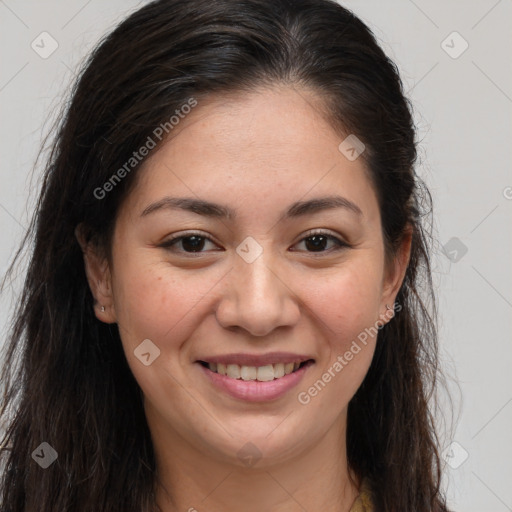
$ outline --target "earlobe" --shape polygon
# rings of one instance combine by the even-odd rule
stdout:
[[[90,290],[95,300],[94,309],[96,317],[101,321],[107,323],[116,323],[116,318],[112,290],[111,275],[108,260],[101,255],[97,247],[91,242],[87,240],[83,226],[80,223],[75,230],[75,235],[83,253],[85,271]]]

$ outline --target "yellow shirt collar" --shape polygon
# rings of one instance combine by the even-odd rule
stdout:
[[[369,483],[367,479],[363,479],[361,485],[360,494],[356,499],[351,509],[350,508],[350,512],[373,512],[373,505]]]

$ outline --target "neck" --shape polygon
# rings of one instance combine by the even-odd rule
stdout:
[[[349,512],[358,494],[359,483],[347,467],[345,433],[346,410],[326,434],[322,436],[316,444],[308,447],[297,447],[297,453],[277,463],[268,458],[263,457],[250,466],[245,466],[241,461],[207,455],[178,434],[148,415],[148,423],[151,429],[157,463],[158,486],[157,491],[157,502],[162,512],[199,512],[204,509],[213,512],[237,512],[242,509],[246,512],[260,512],[264,510],[275,512],[300,512],[318,510],[325,512]]]

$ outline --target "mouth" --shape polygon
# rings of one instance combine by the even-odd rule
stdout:
[[[214,357],[214,356],[195,361],[196,366],[209,384],[209,388],[218,391],[242,402],[269,403],[286,397],[305,377],[309,372],[309,368],[315,365],[315,360],[304,356],[288,353],[273,353],[260,356],[244,354],[236,354]]]
[[[253,366],[241,365],[234,363],[220,363],[203,361],[199,360],[198,363],[212,372],[234,380],[268,382],[280,379],[286,376],[299,371],[303,368],[310,366],[315,363],[313,359],[298,361],[280,362],[272,364],[268,364],[261,366]]]

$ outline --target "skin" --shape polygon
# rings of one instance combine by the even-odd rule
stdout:
[[[386,268],[379,207],[362,156],[351,162],[337,149],[344,137],[334,131],[315,106],[317,99],[308,91],[278,86],[241,96],[217,97],[201,102],[175,129],[172,138],[147,159],[131,192],[120,209],[113,238],[112,261],[107,261],[80,237],[90,286],[97,303],[94,310],[99,321],[118,324],[127,360],[144,393],[146,414],[154,445],[160,482],[157,498],[163,512],[195,510],[260,512],[349,511],[358,494],[359,483],[347,468],[345,436],[348,404],[366,375],[374,353],[376,338],[370,336],[359,352],[306,406],[297,401],[298,392],[308,390],[365,329],[390,320],[385,304],[393,305],[404,276],[410,252],[410,236],[406,236],[393,262]],[[195,362],[200,357],[238,352],[261,354],[275,350],[309,355],[316,360],[297,387],[275,401],[249,404],[214,389]],[[141,218],[143,209],[166,196],[201,198],[230,207],[237,211],[237,219],[216,219],[185,211],[162,209]],[[359,206],[362,216],[341,207],[286,220],[281,217],[292,202],[333,195],[343,196]],[[192,255],[189,245],[178,242],[172,249],[157,246],[175,234],[185,235],[190,229],[210,238]],[[311,229],[320,229],[351,245],[338,250],[331,238],[319,253],[307,240]],[[145,367],[133,352],[147,338],[160,348],[160,356]],[[235,250],[250,235],[264,251],[254,262],[248,264]],[[236,455],[250,441],[262,457],[251,467]]]

